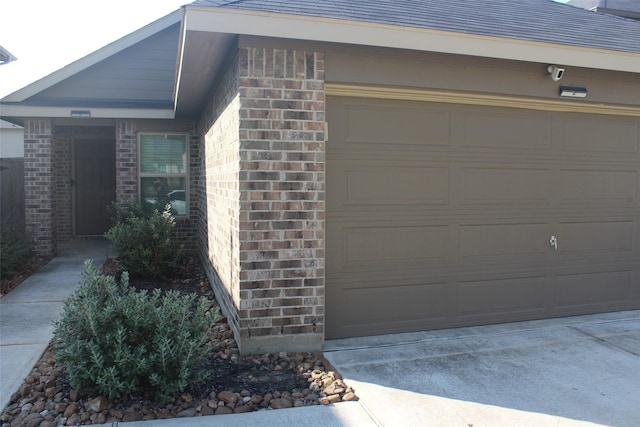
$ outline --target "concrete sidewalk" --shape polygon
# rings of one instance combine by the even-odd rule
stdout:
[[[83,270],[83,264],[86,259],[93,259],[96,267],[100,268],[108,256],[109,244],[104,238],[94,240],[80,240],[60,243],[57,256],[39,271],[31,276],[0,300],[0,407],[4,408],[8,404],[11,394],[18,390],[23,380],[27,376],[46,348],[52,337],[54,320],[58,319],[63,307],[63,301],[75,292],[79,284],[80,274]]]
[[[466,328],[326,341],[325,356],[354,388],[361,400],[332,405],[261,411],[251,413],[110,424],[101,426],[144,427],[196,427],[212,425],[223,427],[258,426],[347,427],[403,426],[475,426],[636,426],[640,417],[640,402],[637,390],[640,383],[640,311],[623,312]],[[103,263],[108,253],[108,243],[104,241],[76,241],[61,245],[57,257],[0,301],[0,406],[4,407],[43,352],[52,337],[52,323],[62,310],[63,300],[76,291],[85,258],[93,258],[97,267]]]

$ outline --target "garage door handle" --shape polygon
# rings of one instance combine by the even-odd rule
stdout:
[[[549,240],[549,243],[557,252],[558,248],[558,244],[556,236],[552,235]]]

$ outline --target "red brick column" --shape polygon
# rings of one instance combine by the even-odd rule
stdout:
[[[25,202],[25,224],[27,232],[33,240],[35,253],[42,255],[52,255],[56,253],[54,218],[55,211],[53,157],[54,153],[53,146],[52,126],[49,119],[26,119],[24,125],[24,146]]]

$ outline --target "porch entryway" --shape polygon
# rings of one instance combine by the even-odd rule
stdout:
[[[115,150],[115,139],[76,138],[73,145],[74,165],[74,177],[72,182],[74,190],[74,235],[80,236],[103,235],[110,227],[112,222],[106,206],[115,201],[116,195]]]

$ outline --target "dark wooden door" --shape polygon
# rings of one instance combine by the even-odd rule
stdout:
[[[77,139],[74,144],[75,166],[75,235],[101,235],[107,231],[111,225],[110,217],[107,211],[107,206],[115,200],[115,141],[102,139]]]

